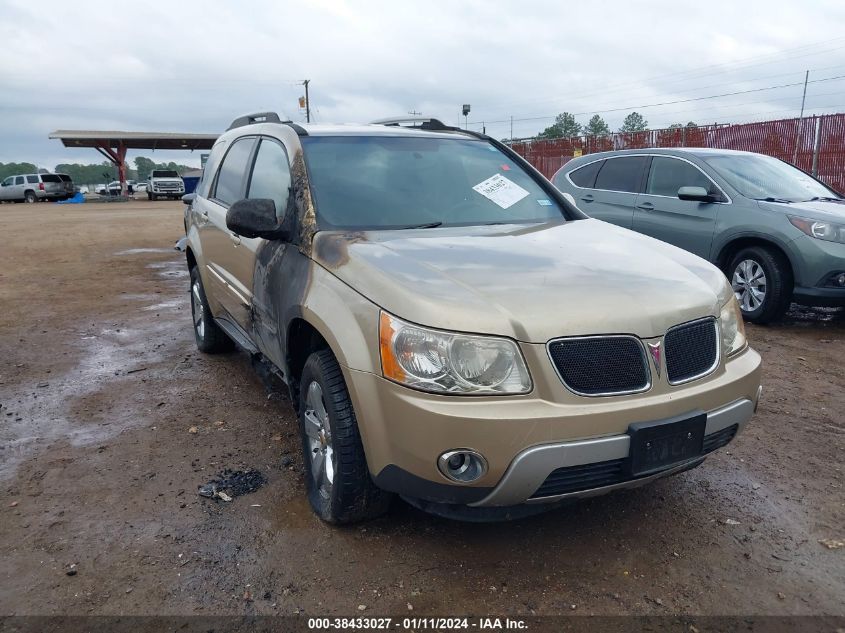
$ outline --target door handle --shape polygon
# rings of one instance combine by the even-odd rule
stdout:
[[[232,242],[235,246],[237,246],[241,244],[241,239],[238,235],[232,234],[230,234],[230,238]]]
[[[646,211],[650,211],[654,210],[654,206],[652,203],[648,202],[644,202],[636,205],[639,209]]]
[[[592,202],[594,198],[593,199],[593,195],[589,194],[586,195],[581,197],[581,200],[585,202]]]

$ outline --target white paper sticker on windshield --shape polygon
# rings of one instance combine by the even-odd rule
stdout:
[[[505,177],[498,173],[474,186],[473,189],[505,210],[525,197],[529,195],[529,192]]]

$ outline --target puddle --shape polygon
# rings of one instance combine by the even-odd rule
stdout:
[[[135,248],[121,251],[114,253],[115,256],[123,256],[139,254],[156,253],[162,253],[173,254],[173,248]]]
[[[0,445],[3,449],[0,464],[0,480],[13,476],[18,466],[42,448],[56,441],[67,441],[76,446],[90,445],[115,436],[128,428],[146,424],[149,420],[130,407],[123,406],[127,381],[139,381],[156,370],[154,366],[174,353],[165,346],[154,346],[149,342],[173,340],[175,331],[188,326],[179,320],[155,320],[143,319],[137,327],[122,327],[119,332],[113,329],[103,329],[95,336],[85,336],[80,339],[81,358],[75,367],[62,375],[52,375],[48,381],[34,381],[17,386],[14,402],[9,398],[3,412],[12,411],[12,416],[3,416],[0,432]],[[74,407],[88,404],[82,411],[74,411]]]

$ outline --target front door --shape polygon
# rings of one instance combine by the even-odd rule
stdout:
[[[244,265],[241,255],[244,249],[240,248],[244,240],[232,233],[226,225],[226,213],[233,203],[245,197],[249,167],[256,141],[255,137],[240,138],[232,144],[224,157],[208,199],[196,198],[197,212],[207,221],[199,234],[207,269],[205,278],[211,286],[215,298],[230,319],[248,331],[251,325],[251,283],[245,283]]]
[[[668,156],[654,156],[644,190],[637,198],[633,226],[634,230],[684,249],[704,258],[709,258],[717,213],[725,205],[715,202],[686,201],[678,199],[678,191],[681,187],[690,186],[701,187],[723,200],[728,200],[713,182],[697,167],[688,161]]]

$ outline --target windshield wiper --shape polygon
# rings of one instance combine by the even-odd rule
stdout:
[[[432,222],[419,224],[400,227],[400,230],[415,229],[420,229],[435,228],[440,226],[444,223],[441,221]]]
[[[791,204],[795,201],[782,198],[772,197],[767,197],[763,198],[757,198],[754,200],[761,201]]]
[[[823,196],[817,196],[803,202],[819,201],[830,202],[836,202],[841,203],[845,202],[842,198],[831,197]]]

